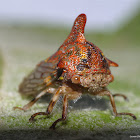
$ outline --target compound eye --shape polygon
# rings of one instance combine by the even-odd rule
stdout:
[[[79,82],[80,84],[80,76],[78,75],[74,75],[71,79],[72,83],[78,84]]]

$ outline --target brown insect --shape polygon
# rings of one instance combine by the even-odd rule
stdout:
[[[54,106],[58,100],[61,94],[63,97],[63,108],[62,117],[57,120],[51,125],[50,129],[55,129],[55,127],[58,122],[66,120],[68,104],[68,100],[73,100],[79,98],[83,94],[87,94],[103,96],[107,96],[110,98],[111,104],[113,108],[113,112],[115,116],[128,115],[136,119],[136,116],[131,113],[118,113],[116,109],[115,102],[113,96],[123,96],[126,100],[126,96],[121,94],[116,94],[112,95],[110,91],[107,89],[107,85],[114,80],[113,76],[109,68],[111,66],[117,67],[118,64],[106,58],[100,49],[92,43],[86,40],[84,36],[84,30],[86,22],[86,14],[80,14],[76,19],[73,26],[70,34],[68,37],[60,47],[57,52],[45,60],[41,61],[36,67],[31,74],[27,76],[19,86],[19,92],[24,95],[32,95],[36,97],[22,108],[18,107],[14,107],[25,111],[28,109],[40,98],[47,93],[52,93],[54,94],[50,102],[46,112],[39,112],[32,115],[29,121],[33,121],[37,115],[48,115],[51,113]]]

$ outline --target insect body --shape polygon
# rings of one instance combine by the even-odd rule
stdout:
[[[19,92],[24,95],[32,95],[36,97],[30,102],[22,108],[14,107],[22,110],[26,110],[30,108],[35,102],[45,94],[49,92],[54,94],[50,102],[46,112],[40,112],[36,113],[31,116],[30,121],[34,120],[37,115],[49,115],[52,111],[52,110],[60,95],[64,96],[63,97],[63,108],[62,117],[54,122],[50,128],[55,129],[56,124],[61,121],[65,120],[67,116],[68,100],[73,100],[79,98],[83,94],[87,94],[103,96],[109,96],[113,110],[115,116],[124,115],[129,115],[136,119],[135,115],[128,113],[117,113],[113,95],[110,92],[107,88],[107,85],[114,80],[113,76],[109,68],[111,66],[117,67],[119,65],[105,57],[102,51],[96,46],[92,43],[86,40],[84,36],[84,30],[86,22],[86,14],[80,14],[76,19],[73,26],[70,34],[64,42],[60,47],[57,52],[45,60],[39,63],[31,74],[24,79],[19,88]],[[122,96],[126,98],[125,96],[120,94],[116,94],[115,96]]]

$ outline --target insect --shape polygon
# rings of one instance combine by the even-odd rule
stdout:
[[[36,97],[22,108],[16,107],[13,109],[18,109],[26,111],[28,109],[40,98],[47,93],[52,93],[53,96],[47,108],[46,112],[39,112],[32,115],[29,121],[33,121],[37,115],[49,115],[52,111],[54,106],[58,100],[61,94],[63,98],[63,104],[62,117],[58,119],[51,125],[50,129],[55,129],[56,125],[58,122],[66,120],[67,116],[68,100],[73,100],[79,98],[83,94],[87,94],[103,96],[108,96],[110,100],[113,110],[114,116],[126,115],[130,115],[133,119],[137,119],[135,115],[131,113],[118,113],[115,105],[114,96],[123,96],[126,100],[126,96],[121,94],[116,94],[112,95],[110,91],[107,89],[107,85],[114,80],[114,78],[110,70],[109,66],[118,67],[118,64],[108,59],[99,48],[92,43],[86,40],[84,34],[84,30],[86,22],[86,14],[80,14],[76,19],[73,25],[71,32],[67,38],[57,51],[57,52],[45,60],[41,61],[36,67],[22,82],[19,87],[19,92],[24,95],[32,95]]]

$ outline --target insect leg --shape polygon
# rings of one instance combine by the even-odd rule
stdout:
[[[130,113],[124,113],[126,112],[121,113],[117,113],[115,102],[112,94],[108,91],[105,91],[101,93],[98,95],[103,96],[109,96],[113,110],[113,112],[115,115],[116,116],[124,115],[128,115],[132,117],[133,117],[134,120],[136,120],[136,116],[134,114]]]
[[[63,101],[63,107],[62,118],[60,118],[53,123],[50,128],[51,129],[53,129],[54,130],[56,125],[58,122],[66,120],[67,115],[68,101],[67,96],[65,94]]]
[[[47,109],[46,112],[40,112],[33,114],[29,120],[29,121],[33,121],[36,116],[39,115],[49,115],[51,113],[54,106],[59,98],[61,91],[61,87],[59,88],[58,89],[52,98],[52,100],[51,100]]]
[[[112,95],[113,97],[120,96],[124,98],[124,100],[129,101],[127,97],[128,96],[126,96],[123,94],[117,93]]]
[[[23,108],[19,107],[13,107],[14,110],[17,109],[25,111],[32,107],[40,98],[48,92],[49,93],[53,92],[55,90],[53,88],[49,88],[45,90],[40,93],[27,104],[22,107]]]

